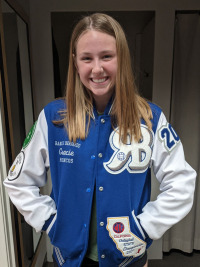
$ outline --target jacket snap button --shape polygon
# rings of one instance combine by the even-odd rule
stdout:
[[[103,154],[102,156],[102,153],[99,153],[98,156],[100,158],[102,158]]]
[[[100,226],[104,226],[104,222],[100,222]]]
[[[102,253],[101,258],[104,259],[105,257],[104,253],[103,255]]]
[[[102,117],[101,122],[103,125],[105,122],[105,121]]]
[[[91,191],[91,188],[87,188],[86,191],[88,193],[92,192]]]
[[[104,190],[102,186],[100,188],[99,186],[99,191],[103,191]]]

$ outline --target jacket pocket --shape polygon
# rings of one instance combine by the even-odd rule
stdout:
[[[144,241],[146,238],[145,234],[136,216],[135,215],[135,214],[133,209],[132,214],[133,218],[136,225],[139,231],[143,238]]]

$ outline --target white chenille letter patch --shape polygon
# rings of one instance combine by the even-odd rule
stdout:
[[[137,142],[133,139],[130,143],[130,136],[128,136],[126,144],[119,140],[119,133],[117,128],[111,133],[109,141],[111,146],[114,151],[113,155],[109,161],[104,163],[104,168],[109,172],[113,174],[117,174],[122,172],[126,169],[131,173],[141,173],[146,171],[149,166],[151,158],[152,152],[153,139],[154,135],[153,131],[149,130],[145,125],[141,125],[142,140],[139,141],[141,142]]]
[[[173,150],[180,141],[180,139],[176,132],[175,131],[169,123],[165,124],[167,125],[161,127],[158,131],[158,136],[161,142],[163,142],[166,149],[170,152]]]
[[[115,218],[110,217],[112,218],[107,218],[107,229],[109,233],[109,235],[112,239],[116,245],[117,249],[121,252],[124,257],[131,257],[129,256],[137,257],[141,255],[145,252],[146,246],[146,242],[145,242],[139,238],[130,231],[129,217],[113,217]]]

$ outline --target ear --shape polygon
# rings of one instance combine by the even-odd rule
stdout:
[[[79,73],[77,64],[76,59],[76,57],[74,53],[73,55],[73,59],[75,67],[78,73]]]

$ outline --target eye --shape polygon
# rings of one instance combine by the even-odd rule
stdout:
[[[87,62],[91,61],[91,57],[83,57],[81,60],[85,62]]]
[[[103,56],[103,59],[108,60],[112,58],[112,55],[107,54]]]

